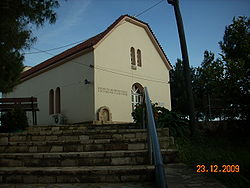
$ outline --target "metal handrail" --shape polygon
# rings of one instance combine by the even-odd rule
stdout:
[[[150,160],[152,161],[152,154],[153,156],[153,160],[155,167],[155,173],[156,181],[158,188],[168,188],[165,175],[165,171],[161,153],[158,137],[156,129],[156,127],[153,112],[151,103],[147,88],[148,87],[144,87],[144,99],[146,104],[147,120],[148,140],[149,146],[148,150],[149,149]]]

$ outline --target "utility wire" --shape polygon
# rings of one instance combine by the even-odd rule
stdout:
[[[42,53],[46,53],[52,56],[56,56],[56,55],[51,53],[47,51],[44,51],[34,47],[30,47],[36,50],[41,52]],[[84,64],[74,61],[70,60],[73,62],[80,65],[85,66],[89,68],[90,66]]]
[[[108,70],[103,69],[98,67],[94,67],[97,69],[108,72],[119,75],[126,76],[128,77],[141,79],[154,82],[161,83],[168,83],[165,81],[155,80],[144,78],[146,77],[140,77],[132,75],[122,74],[114,71]]]
[[[135,15],[134,16],[134,17],[138,17],[150,10],[155,7],[159,4],[163,2],[165,0],[162,0],[160,1],[148,8]]]
[[[71,60],[71,62],[75,63],[82,66],[89,68],[93,68],[94,69],[103,71],[119,75],[128,77],[132,78],[136,78],[149,81],[160,83],[163,83],[168,84],[168,82],[166,81],[160,80],[156,78],[152,78],[139,75],[133,74],[132,76],[130,72],[126,72],[122,71],[124,73],[118,73],[120,72],[105,69],[105,67],[98,67],[96,66],[83,64],[74,60]],[[40,49],[32,47],[34,49],[38,51],[40,51],[44,53],[46,53],[50,55],[54,56],[56,55],[49,52],[40,50]]]
[[[66,45],[53,48],[45,50],[41,50],[34,52],[23,53],[26,55],[34,54],[46,52],[55,50],[63,48],[74,45],[75,44],[77,44],[82,42],[85,40],[81,40],[81,41],[74,42]]]
[[[132,74],[132,76],[130,72],[119,71],[124,73],[118,73],[120,72],[105,69],[105,67],[95,67],[91,65],[86,65],[76,61],[71,60],[72,62],[80,65],[83,66],[90,68],[98,69],[99,70],[109,72],[115,74],[129,77],[133,78],[137,78],[145,80],[150,81],[161,83],[167,83],[169,82],[159,80],[151,77],[151,80],[147,75],[147,77],[135,74]],[[30,47],[36,50],[38,51],[36,52],[24,53],[27,54],[45,53],[46,53],[50,55],[54,56],[56,55],[49,52],[48,51],[56,50],[62,48],[73,45],[84,41],[82,40],[73,43],[58,47],[50,49],[45,50],[41,50],[37,48],[33,47]],[[142,16],[140,15],[144,14],[150,10],[155,7],[159,4],[165,0],[162,0],[160,1],[148,8],[133,16],[137,17]]]
[[[83,42],[84,41],[86,40],[81,40],[79,41],[68,44],[66,44],[66,45],[53,48],[44,50],[41,50],[34,52],[23,53],[26,55],[28,55],[40,53],[51,51],[63,48],[79,43]],[[144,10],[139,13],[134,15],[134,17],[138,17],[142,15],[143,14],[144,14],[150,10],[155,7],[159,4],[165,0],[162,0],[160,1],[148,8]]]
[[[70,87],[74,85],[80,85],[84,83],[83,81],[77,81],[79,82],[74,82],[66,85],[62,85],[56,86],[60,88],[65,88]],[[34,94],[34,96],[38,96],[44,93],[47,93],[49,91],[46,89],[42,90],[40,90],[40,91]]]

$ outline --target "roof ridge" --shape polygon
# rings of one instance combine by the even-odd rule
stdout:
[[[77,53],[83,50],[90,49],[105,37],[123,18],[127,17],[134,20],[146,25],[149,29],[156,41],[162,51],[164,55],[168,61],[170,66],[172,66],[171,65],[159,42],[158,41],[150,27],[147,23],[140,20],[135,17],[131,16],[127,14],[123,14],[125,15],[122,15],[117,19],[102,32],[99,33],[94,36],[87,39],[79,44],[76,45],[42,62],[36,65],[30,69],[22,73],[21,74],[21,81],[24,80],[31,75],[40,71],[56,63],[61,60]]]
[[[68,57],[84,49],[90,48],[91,47],[100,41],[106,33],[107,33],[123,18],[128,15],[122,15],[117,19],[106,29],[102,32],[95,35],[96,36],[91,37],[84,41],[52,57],[36,65],[30,69],[22,73],[21,74],[21,79],[23,79],[38,71],[47,67],[59,61],[64,58]]]

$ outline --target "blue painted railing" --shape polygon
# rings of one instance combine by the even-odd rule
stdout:
[[[147,88],[145,86],[144,91],[144,99],[146,106],[147,126],[145,126],[145,120],[143,120],[143,127],[147,127],[148,133],[149,156],[151,164],[154,163],[155,169],[155,174],[157,186],[159,188],[168,188],[166,180],[166,176],[163,162],[160,148],[159,141],[156,128],[153,112],[151,103]],[[143,113],[143,117],[145,114],[146,113]]]

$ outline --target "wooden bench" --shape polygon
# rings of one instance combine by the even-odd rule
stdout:
[[[19,106],[25,111],[31,111],[32,113],[32,115],[33,125],[37,125],[37,113],[35,112],[39,111],[38,107],[37,98],[33,97],[29,97],[25,98],[0,98],[0,112],[4,112],[9,111],[13,109],[17,106]]]

